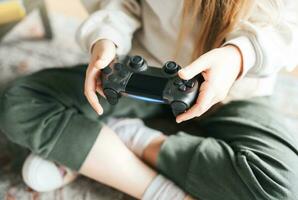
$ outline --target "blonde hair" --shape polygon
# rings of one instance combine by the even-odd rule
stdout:
[[[266,16],[266,19],[260,19],[270,23],[276,21],[276,18],[282,5],[282,0],[212,0],[184,0],[182,19],[180,33],[178,39],[178,51],[186,37],[193,31],[196,26],[196,22],[200,21],[200,26],[197,38],[195,42],[195,46],[192,57],[194,59],[214,48],[220,47],[223,43],[227,35],[239,25],[240,20],[247,20],[252,14],[252,12],[259,12]],[[272,16],[269,19],[268,16]]]

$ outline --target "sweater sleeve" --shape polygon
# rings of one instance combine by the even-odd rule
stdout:
[[[296,0],[288,0],[280,11],[279,18],[273,22],[269,23],[270,19],[268,19],[268,12],[265,12],[262,8],[258,7],[253,11],[253,13],[249,19],[245,21],[241,21],[240,26],[228,36],[224,45],[231,44],[238,46],[242,53],[243,59],[243,72],[242,76],[262,77],[271,75],[278,72],[280,69],[285,68],[290,71],[298,65],[298,56],[295,55],[298,50],[298,6]]]
[[[103,39],[108,39],[114,42],[117,47],[117,55],[125,55],[130,51],[131,47],[132,38],[134,33],[141,25],[140,21],[141,9],[138,0],[98,0],[97,3],[98,10],[96,11],[84,21],[77,31],[76,38],[80,46],[85,50],[90,52],[93,45],[96,41]],[[88,5],[85,0],[85,4],[88,10]]]

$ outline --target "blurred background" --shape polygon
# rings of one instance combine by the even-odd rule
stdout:
[[[7,83],[20,76],[26,75],[42,69],[54,67],[70,67],[82,63],[87,63],[89,58],[88,54],[80,49],[75,40],[75,34],[76,30],[82,21],[89,15],[82,5],[79,0],[24,0],[22,5],[20,0],[0,0],[0,89],[3,89]],[[25,199],[42,200],[47,200],[78,199],[82,200],[109,199],[130,199],[130,198],[114,190],[85,178],[81,178],[74,183],[60,190],[51,193],[39,194],[32,191],[23,184],[21,178],[21,169],[22,163],[28,152],[14,144],[9,143],[3,134],[0,132],[0,199],[11,200]],[[298,131],[298,69],[291,72],[281,72],[279,76],[275,92],[275,99],[280,109],[287,117],[289,126]],[[7,2],[12,3],[8,6]]]

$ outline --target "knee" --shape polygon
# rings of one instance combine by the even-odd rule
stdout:
[[[277,200],[281,199],[288,200],[292,200],[297,199],[298,195],[298,172],[297,168],[298,164],[298,159],[296,154],[292,151],[288,151],[285,150],[283,155],[275,152],[254,152],[247,150],[240,153],[242,155],[238,155],[238,163],[240,167],[239,170],[242,177],[244,181],[249,187],[256,197],[256,199],[268,199]]]
[[[1,131],[11,140],[16,143],[20,144],[25,138],[23,137],[27,130],[31,128],[29,123],[31,119],[33,111],[32,109],[32,105],[36,100],[33,94],[33,90],[28,83],[29,79],[23,78],[15,81],[8,85],[8,87],[2,92],[2,96],[0,102],[0,119]]]

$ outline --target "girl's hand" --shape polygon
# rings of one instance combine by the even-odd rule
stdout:
[[[90,62],[87,69],[86,73],[84,89],[84,93],[87,99],[95,111],[100,115],[103,113],[103,109],[101,105],[99,103],[96,93],[97,91],[100,95],[104,96],[101,86],[101,83],[98,78],[99,78],[102,69],[107,66],[112,62],[116,55],[116,47],[115,45],[112,41],[104,39],[100,40],[94,44],[92,51]]]
[[[235,81],[242,71],[242,55],[239,49],[235,46],[231,45],[227,45],[227,46],[220,48],[212,50],[203,55],[196,60],[188,66],[179,71],[179,76],[183,79],[187,80],[192,78],[201,72],[205,80],[200,87],[199,95],[195,104],[186,112],[180,115],[176,118],[177,123],[179,123],[199,116],[206,112],[210,107],[219,102],[225,99],[232,85]]]

